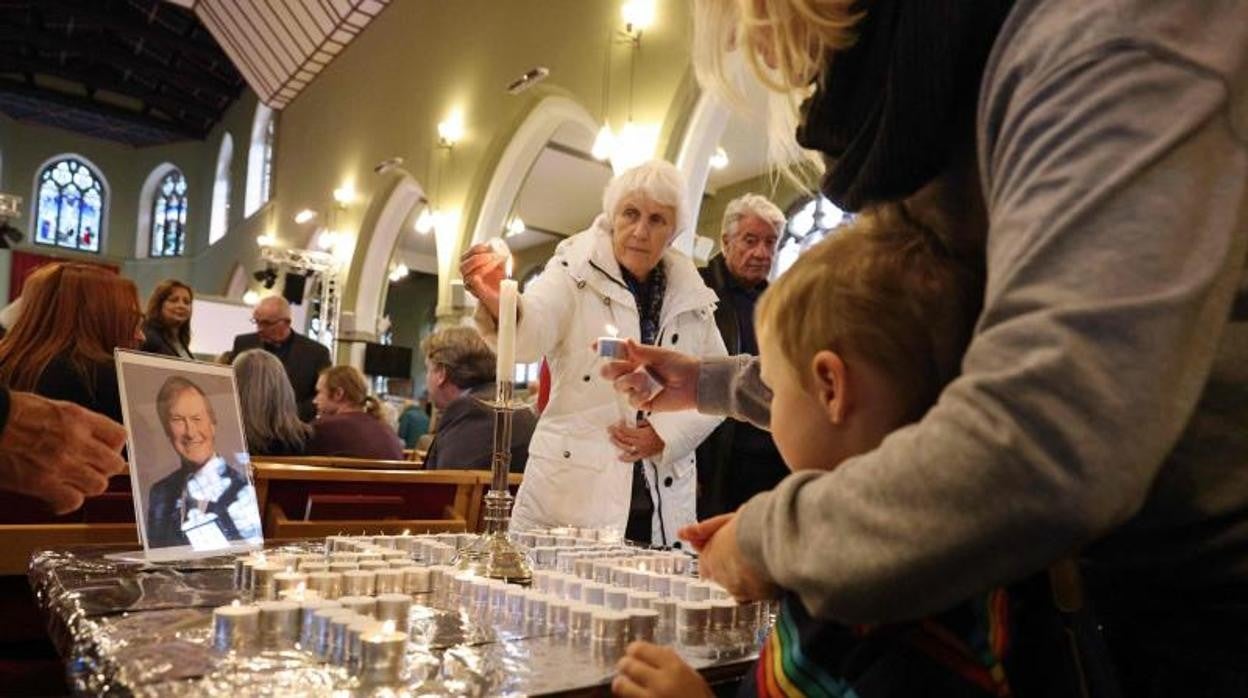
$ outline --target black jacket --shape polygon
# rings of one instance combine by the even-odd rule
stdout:
[[[301,421],[310,422],[315,418],[316,411],[312,401],[315,396],[317,379],[320,372],[331,365],[329,350],[325,346],[293,331],[283,349],[272,352],[281,360],[293,388],[298,406],[298,411]],[[240,353],[247,350],[261,348],[272,351],[269,347],[264,347],[257,332],[235,336],[232,353],[235,357]]]
[[[163,329],[147,321],[143,326],[144,342],[140,345],[140,350],[145,352],[178,358],[188,358],[181,355],[167,337]],[[189,345],[185,350],[190,353]]]
[[[755,494],[769,490],[779,483],[789,472],[768,434],[747,423],[726,419],[697,449],[698,500],[697,511],[699,519],[733,511]],[[719,301],[715,311],[715,319],[729,355],[742,354],[740,330],[733,295],[726,290],[733,281],[722,255],[715,255],[705,268],[699,270],[705,283],[718,295]],[[739,446],[746,441],[761,445],[761,449],[754,453],[741,452]]]
[[[425,460],[425,469],[478,469],[487,470],[491,469],[494,428],[494,411],[481,403],[481,399],[493,399],[496,388],[492,383],[465,392],[448,404],[438,417],[434,438],[428,450]],[[510,472],[517,473],[523,472],[527,461],[529,443],[536,425],[537,418],[531,410],[524,408],[513,412]]]
[[[147,524],[146,528],[149,547],[189,546],[189,541],[181,527],[183,516],[181,500],[188,476],[195,471],[179,468],[153,485],[149,491]],[[242,536],[238,531],[226,508],[235,501],[242,490],[249,486],[247,479],[232,467],[226,467],[225,472],[230,482],[229,488],[209,508],[218,515],[218,522],[227,540],[241,540]]]

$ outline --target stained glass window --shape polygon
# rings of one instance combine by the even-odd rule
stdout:
[[[100,176],[86,162],[70,157],[52,162],[40,173],[38,186],[35,243],[90,252],[99,252],[101,229],[105,214],[106,196]]]
[[[260,200],[261,204],[269,200],[271,192],[273,151],[275,128],[275,119],[271,114],[265,128],[264,142],[262,156],[262,166],[260,186]]]
[[[150,256],[155,257],[181,256],[184,252],[187,214],[187,185],[182,173],[176,169],[171,171],[162,178],[155,192],[151,217]]]
[[[849,222],[852,216],[842,211],[825,197],[820,195],[800,202],[790,209],[784,232],[778,244],[777,259],[774,269],[774,275],[778,277],[786,271],[805,250],[822,240],[840,226]]]

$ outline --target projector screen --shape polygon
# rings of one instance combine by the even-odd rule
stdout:
[[[197,296],[193,301],[191,328],[191,350],[194,354],[214,357],[232,349],[235,335],[255,332],[256,328],[251,322],[252,307],[241,302],[216,296]],[[306,305],[292,306],[292,329],[302,333],[306,326]]]

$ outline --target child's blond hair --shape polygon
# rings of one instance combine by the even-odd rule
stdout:
[[[810,383],[808,365],[815,353],[826,349],[875,365],[888,374],[903,392],[909,420],[918,419],[935,401],[942,388],[956,376],[982,302],[983,277],[975,264],[956,258],[933,230],[913,219],[902,205],[891,205],[870,210],[808,251],[762,295],[757,311],[759,333],[772,339],[803,386]]]

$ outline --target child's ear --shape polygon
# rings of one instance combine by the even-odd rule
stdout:
[[[847,372],[846,364],[837,352],[830,350],[821,350],[812,359],[811,365],[814,394],[823,407],[830,422],[837,425],[844,421],[851,407],[850,398],[848,393]]]

